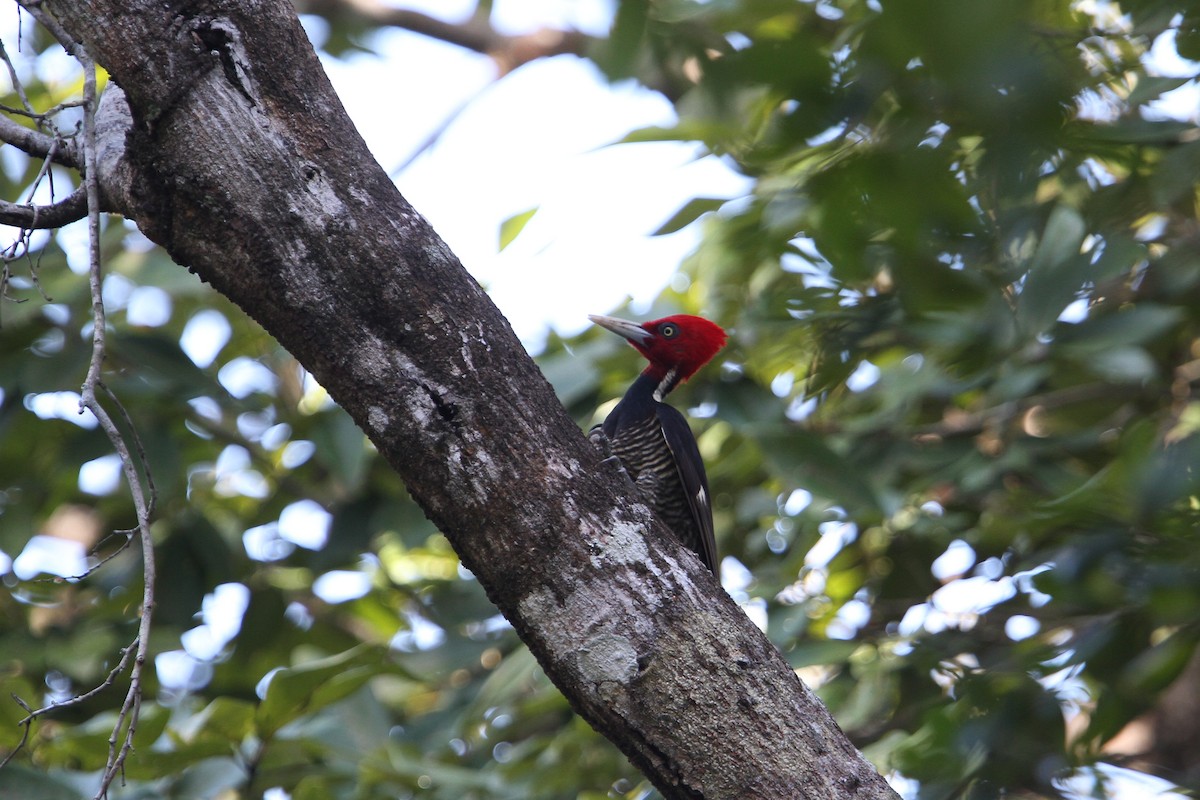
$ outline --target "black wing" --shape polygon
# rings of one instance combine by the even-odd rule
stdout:
[[[719,576],[710,495],[704,465],[694,436],[684,416],[672,406],[660,403],[657,409],[659,422],[679,475],[697,533],[700,557],[710,571]]]

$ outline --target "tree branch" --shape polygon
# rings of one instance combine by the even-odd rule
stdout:
[[[4,115],[0,114],[0,141],[10,144],[32,156],[40,158],[50,158],[53,162],[76,170],[81,166],[75,146],[72,142],[24,126]]]
[[[86,187],[80,186],[68,197],[51,205],[18,204],[0,200],[0,224],[8,225],[28,230],[57,228],[86,217],[88,211]]]
[[[494,60],[501,76],[533,60],[566,54],[584,55],[591,39],[580,31],[543,28],[527,34],[507,35],[496,30],[485,16],[476,15],[460,22],[448,22],[417,11],[395,8],[373,0],[300,0],[295,4],[298,12],[318,15],[333,19],[350,15],[373,26],[397,27],[489,56]]]

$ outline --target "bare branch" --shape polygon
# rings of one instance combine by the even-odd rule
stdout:
[[[304,0],[295,4],[299,13],[310,13],[332,18],[351,14],[372,25],[398,27],[492,57],[501,76],[535,59],[567,54],[584,55],[591,38],[579,31],[543,28],[527,34],[509,35],[497,31],[485,16],[475,15],[461,22],[448,22],[417,11],[393,8],[376,0]]]
[[[10,696],[28,715],[17,723],[23,729],[22,738],[0,763],[0,768],[4,767],[21,751],[28,741],[32,724],[37,719],[58,710],[83,703],[113,685],[117,676],[126,669],[131,654],[138,648],[139,642],[135,641],[120,651],[120,659],[101,683],[89,690],[65,700],[54,702],[40,708],[35,709],[15,694]]]
[[[80,186],[68,197],[51,205],[18,204],[0,200],[0,224],[8,225],[28,230],[58,228],[87,216],[87,199],[85,186]]]
[[[14,66],[2,41],[0,41],[0,60],[3,60],[6,67],[15,92],[26,110],[32,111],[32,107],[30,102]]]
[[[53,161],[63,166],[78,169],[80,164],[76,147],[72,142],[24,126],[0,114],[0,141],[10,144],[32,156],[45,158],[53,154]]]

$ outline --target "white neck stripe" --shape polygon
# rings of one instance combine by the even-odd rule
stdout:
[[[676,380],[677,370],[672,367],[664,376],[653,393],[653,397],[655,401],[662,402],[664,397],[674,387]]]

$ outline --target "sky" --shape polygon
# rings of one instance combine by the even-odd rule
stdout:
[[[714,157],[701,157],[697,145],[682,143],[613,144],[635,128],[674,123],[673,107],[661,95],[629,83],[610,85],[590,62],[570,55],[532,62],[498,81],[490,58],[404,31],[386,31],[368,41],[377,54],[324,59],[326,70],[360,132],[406,198],[425,216],[490,294],[527,346],[536,349],[549,325],[569,335],[585,328],[588,313],[607,313],[631,297],[643,312],[698,242],[698,224],[666,237],[649,235],[694,196],[737,197],[747,193],[750,183]],[[601,35],[608,29],[612,4],[603,0],[497,0],[493,24],[506,33],[528,32],[541,26],[570,27]],[[451,20],[467,16],[475,2],[405,2],[404,6]],[[502,221],[534,208],[539,209],[518,238],[501,253],[498,234]],[[398,171],[451,116],[454,121],[407,168]],[[319,44],[324,36],[324,22],[304,19],[311,38]]]

